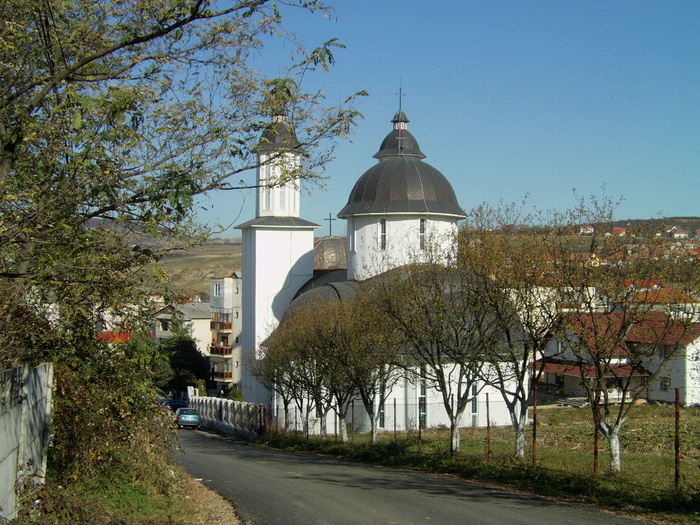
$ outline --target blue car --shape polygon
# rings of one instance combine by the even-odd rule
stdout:
[[[197,429],[201,427],[201,417],[199,413],[196,409],[190,408],[179,408],[176,410],[175,417],[176,423],[178,428],[189,427]]]

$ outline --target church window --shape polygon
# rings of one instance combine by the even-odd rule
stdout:
[[[355,223],[354,219],[349,219],[347,225],[348,230],[349,246],[349,251],[354,252],[356,247],[355,228]]]
[[[214,296],[218,297],[219,296],[221,295],[221,283],[215,283],[214,286]]]
[[[284,184],[280,186],[279,195],[279,205],[281,210],[285,210],[286,209],[287,187],[287,186],[288,185]]]
[[[263,191],[263,210],[269,210],[271,206],[271,192],[269,188],[264,188]]]
[[[425,242],[426,224],[426,220],[424,219],[420,219],[419,234],[419,246],[421,250],[425,250]]]
[[[387,230],[386,219],[381,219],[380,224],[380,248],[381,250],[385,250],[387,245]]]
[[[418,404],[418,421],[420,428],[426,428],[427,424],[427,374],[425,366],[421,366],[420,371],[420,376]]]

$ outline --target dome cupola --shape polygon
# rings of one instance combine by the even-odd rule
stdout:
[[[407,128],[408,119],[403,111],[399,110],[392,120],[394,127],[381,144],[380,149],[374,156],[380,161],[364,173],[353,187],[346,205],[337,216],[341,218],[349,218],[361,215],[392,214],[415,214],[442,215],[460,219],[466,216],[458,203],[452,186],[440,171],[421,160],[426,157],[421,151],[416,140]]]

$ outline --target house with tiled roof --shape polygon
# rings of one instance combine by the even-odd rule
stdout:
[[[573,397],[585,395],[584,381],[596,388],[606,388],[612,399],[630,398],[635,395],[653,401],[674,402],[676,388],[680,388],[680,401],[683,406],[700,405],[700,322],[689,322],[677,320],[663,312],[647,312],[639,318],[620,312],[577,315],[569,321],[566,333],[554,334],[546,348],[544,356],[532,366],[543,372],[541,381],[546,385],[557,389],[560,394]]]
[[[680,402],[683,406],[700,405],[700,324],[696,322],[689,323],[674,321],[661,312],[649,312],[643,321],[633,325],[626,338],[626,343],[636,355],[646,356],[643,364],[654,373],[647,386],[647,399],[671,403],[675,401],[675,389],[679,388]]]

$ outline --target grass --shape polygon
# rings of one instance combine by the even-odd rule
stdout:
[[[78,480],[61,485],[49,481],[40,491],[31,491],[24,494],[26,499],[18,517],[13,523],[19,525],[39,523],[43,525],[72,523],[91,524],[103,524],[184,525],[192,523],[192,517],[197,514],[196,501],[188,497],[189,493],[187,475],[174,466],[157,479],[136,479],[119,476],[89,480]]]
[[[305,439],[297,435],[267,435],[263,438],[269,446],[282,449],[311,451],[378,465],[450,474],[466,479],[483,481],[543,495],[577,500],[648,517],[667,523],[696,523],[700,514],[700,408],[684,408],[681,413],[681,481],[679,493],[674,488],[674,407],[658,405],[643,405],[636,408],[622,433],[622,473],[614,475],[608,469],[609,452],[605,438],[600,437],[598,476],[593,476],[593,426],[589,409],[551,408],[538,410],[537,447],[537,468],[532,467],[531,433],[527,439],[527,458],[523,461],[513,460],[513,431],[508,427],[491,428],[491,461],[487,459],[487,430],[479,428],[462,428],[460,453],[455,457],[449,456],[449,432],[443,428],[422,431],[420,443],[417,432],[398,433],[396,443],[393,432],[381,433],[379,442],[372,446],[366,433],[352,436],[352,443],[341,444],[332,436],[326,441],[317,438]]]

